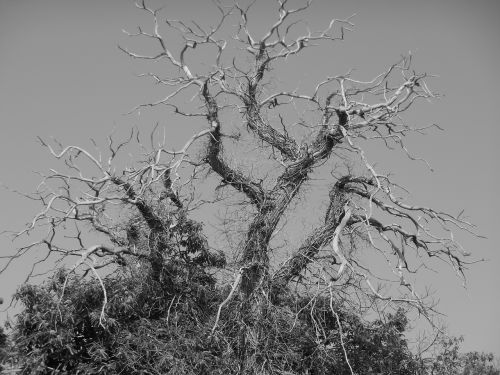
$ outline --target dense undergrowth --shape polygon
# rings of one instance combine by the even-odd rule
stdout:
[[[41,286],[24,285],[15,296],[26,306],[15,322],[13,339],[22,363],[24,374],[80,373],[85,374],[262,374],[266,373],[287,374],[349,374],[350,370],[345,358],[346,354],[355,373],[412,374],[416,369],[417,361],[410,352],[403,334],[408,322],[402,311],[371,323],[364,322],[358,317],[336,307],[342,327],[343,350],[338,323],[332,313],[329,299],[283,293],[275,304],[270,302],[258,315],[265,318],[257,322],[248,322],[249,317],[241,315],[243,301],[236,297],[223,307],[217,327],[213,330],[218,308],[229,292],[229,288],[219,288],[214,277],[196,265],[188,265],[178,260],[164,265],[160,281],[154,280],[147,265],[139,264],[125,269],[104,280],[107,293],[106,313],[102,316],[103,292],[99,282],[82,280],[61,270],[48,282]],[[244,337],[246,324],[252,324],[259,337]]]

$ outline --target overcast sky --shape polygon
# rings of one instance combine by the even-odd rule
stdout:
[[[477,239],[465,235],[459,239],[478,258],[488,258],[488,262],[472,266],[467,274],[467,289],[463,288],[451,271],[443,269],[430,281],[440,300],[440,310],[445,314],[451,333],[465,335],[464,350],[492,351],[500,356],[500,271],[500,258],[497,239],[500,205],[498,197],[500,125],[497,120],[500,103],[500,2],[493,0],[364,0],[316,0],[308,15],[309,25],[323,25],[330,18],[345,18],[355,13],[355,33],[349,33],[342,45],[331,46],[330,57],[311,61],[292,76],[299,82],[315,78],[317,72],[333,75],[344,73],[352,67],[360,79],[367,79],[410,51],[414,55],[416,69],[440,75],[433,83],[433,89],[445,94],[443,98],[411,114],[410,122],[423,125],[434,122],[445,128],[445,132],[417,138],[411,142],[412,150],[427,159],[434,168],[433,174],[420,164],[411,165],[375,152],[368,156],[373,162],[384,163],[395,170],[399,181],[411,188],[413,200],[458,213],[462,208],[488,239]],[[132,30],[138,23],[148,27],[147,21],[128,0],[0,0],[0,183],[19,190],[33,191],[40,179],[35,173],[51,168],[51,160],[36,142],[37,134],[43,138],[55,136],[64,143],[88,145],[88,138],[103,138],[115,128],[128,129],[134,124],[149,130],[155,119],[165,121],[167,114],[123,115],[136,105],[160,97],[161,92],[150,83],[137,78],[138,65],[118,50],[117,45],[128,43],[121,30]],[[20,229],[38,207],[3,189],[0,194],[0,229]],[[203,20],[211,14],[207,0],[164,1],[173,17]],[[0,276],[0,296],[7,300],[26,275],[31,259],[25,257]],[[178,142],[194,130],[175,128],[172,143]],[[255,13],[260,23],[270,23],[269,13],[257,7]],[[5,236],[0,239],[0,252],[12,251],[14,245]],[[0,316],[2,321],[7,317],[4,311]]]

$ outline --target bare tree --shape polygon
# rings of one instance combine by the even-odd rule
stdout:
[[[16,259],[33,250],[45,252],[40,262],[56,259],[59,263],[76,256],[79,260],[72,266],[94,274],[100,279],[125,262],[140,260],[149,264],[157,278],[171,253],[173,239],[185,236],[186,223],[196,226],[197,237],[182,238],[177,256],[201,259],[207,267],[234,272],[226,298],[218,307],[210,335],[216,335],[221,312],[237,298],[246,327],[241,336],[243,341],[266,334],[255,329],[254,324],[285,293],[310,294],[312,310],[315,298],[326,296],[331,299],[330,312],[338,320],[336,306],[349,306],[359,312],[374,311],[405,305],[431,319],[434,304],[415,284],[420,269],[441,260],[449,264],[462,277],[467,254],[454,237],[454,230],[473,231],[472,225],[461,216],[406,202],[407,191],[390,177],[377,171],[365,154],[364,145],[377,140],[416,161],[405,147],[405,138],[434,126],[415,128],[406,123],[403,116],[409,108],[437,97],[425,83],[432,76],[414,71],[410,54],[368,81],[358,80],[352,72],[330,76],[315,84],[310,92],[284,89],[278,80],[281,63],[300,55],[315,57],[313,47],[339,43],[353,27],[351,18],[335,19],[318,30],[309,30],[297,18],[309,10],[310,2],[293,9],[287,0],[276,0],[276,21],[258,37],[250,25],[251,7],[214,1],[219,17],[210,28],[199,23],[170,19],[141,0],[135,6],[151,17],[152,27],[140,27],[128,36],[152,40],[157,48],[146,55],[120,46],[130,58],[161,63],[168,75],[151,70],[142,75],[165,87],[166,95],[160,100],[140,105],[134,112],[159,105],[201,127],[178,151],[168,148],[168,133],[176,131],[173,123],[166,124],[163,139],[157,126],[150,136],[150,146],[137,128],[121,143],[110,135],[105,152],[69,145],[39,140],[55,158],[64,162],[61,172],[52,168],[43,178],[36,193],[30,197],[41,202],[42,209],[17,237],[42,236],[10,256],[3,269]],[[311,214],[324,218],[299,244],[284,243],[288,258],[270,256],[278,232],[287,234],[287,217],[300,215],[294,203],[311,199],[306,186],[316,176],[329,176],[329,194],[324,197],[324,212]],[[200,212],[228,206],[228,198],[239,203],[232,211],[231,229],[236,229],[241,241],[238,248],[226,246],[214,251],[213,231],[205,232],[192,218]],[[143,153],[144,158],[126,163],[126,149]],[[179,39],[178,45],[166,40],[173,32]],[[194,250],[186,251],[193,238],[198,242]],[[245,208],[246,216],[238,222],[240,208]],[[374,258],[386,268],[371,265]],[[105,320],[106,300],[100,317]],[[210,62],[198,68],[200,59]],[[226,263],[221,251],[232,260]],[[250,153],[253,163],[245,162]],[[238,195],[227,198],[233,190]]]

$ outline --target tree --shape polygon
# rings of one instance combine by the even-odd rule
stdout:
[[[259,36],[252,30],[251,6],[214,2],[220,17],[211,25],[167,19],[142,0],[135,5],[152,18],[153,27],[140,28],[129,36],[151,40],[157,48],[148,55],[120,47],[129,56],[140,61],[167,62],[166,72],[149,71],[143,75],[166,87],[165,98],[138,106],[136,110],[163,105],[176,115],[202,127],[178,150],[169,149],[166,137],[176,129],[167,126],[162,140],[156,126],[148,138],[135,128],[123,142],[110,135],[105,155],[82,147],[39,140],[62,165],[46,174],[32,198],[41,203],[41,210],[17,238],[39,238],[19,248],[6,265],[29,251],[43,251],[42,259],[63,263],[77,256],[78,260],[51,287],[24,287],[17,295],[27,309],[17,320],[17,346],[36,350],[28,371],[78,368],[71,358],[77,350],[93,364],[84,371],[99,371],[97,357],[113,357],[111,363],[119,363],[121,344],[145,354],[159,351],[168,357],[161,371],[203,373],[208,368],[233,373],[329,373],[343,365],[347,373],[361,372],[370,356],[361,356],[360,347],[380,348],[380,343],[402,349],[389,371],[401,373],[410,361],[405,341],[397,338],[407,324],[397,312],[399,308],[412,309],[432,321],[433,303],[415,284],[420,269],[441,260],[447,262],[462,276],[467,254],[454,238],[453,231],[474,229],[462,216],[406,202],[404,189],[388,174],[379,173],[365,155],[365,147],[379,139],[388,149],[397,147],[412,160],[403,141],[411,134],[424,132],[428,127],[413,128],[404,121],[404,113],[419,103],[437,97],[425,83],[433,76],[413,71],[411,56],[406,56],[369,81],[358,80],[351,72],[330,76],[312,85],[310,91],[290,90],[277,79],[285,62],[314,50],[310,47],[340,42],[352,26],[351,19],[334,19],[320,31],[311,31],[295,18],[309,9],[309,2],[295,9],[285,0],[276,1],[277,21]],[[285,241],[299,212],[296,205],[313,200],[313,179],[328,176],[321,214],[316,214],[317,224],[299,245]],[[227,212],[219,229],[206,229],[199,217],[220,209]],[[53,364],[44,348],[44,342],[59,343],[50,353],[61,353]],[[143,332],[138,341],[123,336],[125,324],[133,325],[132,333]],[[197,67],[196,59],[210,60],[205,54],[212,53],[210,67]],[[144,157],[129,163],[125,149],[132,153],[142,153]],[[173,31],[179,36],[177,46],[165,34]],[[195,355],[202,356],[205,368],[196,367]],[[247,153],[253,154],[255,168],[244,160]],[[390,365],[370,363],[373,372]],[[374,334],[366,338],[353,332],[368,330]],[[90,341],[93,349],[76,339],[80,336]],[[377,263],[388,264],[385,275],[378,267]],[[147,363],[158,363],[154,354]],[[85,280],[93,275],[98,283]]]
[[[424,359],[421,354],[418,360],[419,364],[417,367],[422,374],[446,374],[453,375],[457,374],[464,375],[481,374],[496,375],[500,374],[500,369],[494,365],[494,357],[493,353],[475,352],[460,353],[460,345],[464,337],[451,337],[441,334],[436,336],[433,346],[429,346],[425,349],[432,349],[432,355]]]
[[[0,374],[3,368],[3,366],[2,365],[7,358],[7,354],[8,338],[4,331],[4,327],[0,326]]]
[[[143,273],[131,269],[128,274],[105,279],[108,298],[106,321],[99,325],[102,307],[102,290],[98,283],[84,282],[73,276],[67,280],[68,271],[60,271],[48,282],[41,286],[23,286],[16,296],[26,307],[17,318],[13,338],[19,353],[25,374],[76,373],[94,374],[109,373],[197,374],[238,373],[238,333],[240,318],[236,303],[220,317],[221,331],[214,336],[206,335],[211,331],[217,307],[226,297],[223,290],[218,290],[206,282],[183,277],[177,283],[175,292],[172,285],[151,282]],[[265,342],[257,343],[258,355],[267,358],[273,373],[325,373],[350,374],[349,366],[344,360],[344,349],[358,373],[384,373],[413,374],[419,363],[409,350],[404,334],[407,320],[402,311],[368,324],[353,313],[338,309],[343,333],[343,345],[338,340],[339,324],[331,315],[329,298],[316,298],[314,310],[309,308],[310,298],[286,300],[269,312],[263,322],[268,332]],[[302,311],[293,316],[292,311],[299,307]],[[325,332],[318,332],[318,323]],[[61,300],[62,288],[66,297]]]
[[[477,375],[481,374],[490,375],[500,375],[500,370],[493,364],[494,358],[493,353],[482,353],[475,351],[464,354],[464,368],[462,374],[465,375]]]

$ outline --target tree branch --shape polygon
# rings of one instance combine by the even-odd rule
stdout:
[[[277,272],[272,276],[272,286],[278,290],[284,288],[294,279],[300,276],[309,264],[314,261],[318,253],[325,244],[331,241],[345,214],[345,208],[348,201],[348,194],[344,192],[345,179],[340,179],[335,184],[330,191],[330,203],[325,216],[325,224],[311,233],[293,256],[283,264]]]
[[[228,183],[236,189],[246,194],[251,201],[258,207],[261,207],[265,199],[265,193],[260,185],[252,181],[247,177],[243,176],[241,172],[232,169],[222,158],[222,145],[220,123],[218,116],[218,107],[214,98],[210,95],[207,82],[204,83],[202,94],[206,104],[207,112],[207,119],[211,125],[210,139],[207,152],[206,159],[212,170],[221,176],[224,183]]]

